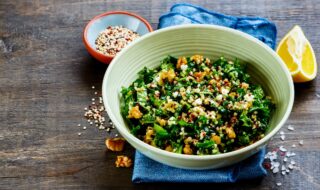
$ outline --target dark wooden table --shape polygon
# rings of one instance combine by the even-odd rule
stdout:
[[[159,16],[167,11],[174,2],[170,1],[109,0],[99,1],[60,0],[54,1],[29,0],[27,1],[0,1],[0,8],[0,189],[162,189],[184,187],[214,189],[307,189],[320,189],[320,114],[320,92],[319,88],[320,77],[312,82],[295,86],[296,93],[294,109],[287,123],[295,127],[296,131],[288,131],[285,126],[283,130],[286,134],[286,141],[281,141],[277,135],[269,145],[269,150],[281,145],[289,147],[294,143],[298,144],[299,140],[304,140],[304,145],[295,147],[297,168],[286,176],[269,174],[264,179],[248,181],[235,184],[209,184],[205,185],[191,184],[153,184],[135,185],[131,183],[132,169],[125,168],[117,169],[114,165],[116,154],[105,151],[104,139],[111,134],[93,127],[89,127],[84,131],[76,124],[86,122],[83,118],[83,108],[89,104],[93,95],[92,84],[100,90],[103,75],[108,66],[99,63],[88,55],[81,38],[83,27],[92,17],[103,12],[113,10],[125,10],[137,13],[146,18],[156,29]],[[189,1],[216,11],[236,15],[263,16],[275,22],[278,28],[278,37],[282,38],[288,30],[296,24],[302,27],[313,46],[316,53],[320,56],[320,0],[288,0],[284,1],[272,0],[260,0],[256,1],[248,0],[239,1],[223,0],[215,1]],[[133,156],[134,149],[127,145],[124,154]],[[277,187],[275,182],[282,182],[282,186]],[[77,132],[83,132],[80,137]]]

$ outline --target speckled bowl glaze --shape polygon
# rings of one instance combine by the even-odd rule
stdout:
[[[273,50],[260,41],[242,32],[224,27],[208,25],[183,25],[159,30],[146,35],[132,43],[116,56],[112,62],[105,75],[102,88],[104,103],[107,111],[111,119],[122,136],[134,147],[148,157],[159,162],[175,167],[191,169],[207,169],[224,167],[238,162],[244,160],[258,151],[274,136],[286,121],[292,109],[294,98],[294,88],[292,79],[290,73],[281,59]],[[149,145],[140,140],[131,134],[123,118],[120,113],[120,91],[122,86],[128,86],[137,78],[137,74],[144,66],[152,68],[159,66],[162,59],[169,54],[175,56],[189,56],[195,54],[201,54],[214,60],[223,55],[227,58],[232,59],[237,58],[244,62],[248,62],[248,71],[251,75],[254,82],[261,84],[265,91],[272,97],[276,104],[276,108],[272,115],[270,122],[270,128],[264,138],[244,148],[234,151],[217,155],[206,155],[202,156],[192,155],[185,155],[168,152]]]
[[[86,26],[83,32],[83,41],[88,52],[94,57],[101,62],[108,64],[112,60],[114,56],[108,56],[96,51],[95,45],[95,41],[101,31],[105,30],[109,26],[122,26],[136,32],[141,36],[153,31],[151,25],[144,19],[138,15],[129,12],[121,11],[114,11],[112,12],[107,12],[99,15],[93,18]]]

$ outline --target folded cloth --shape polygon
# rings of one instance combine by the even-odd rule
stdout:
[[[232,183],[237,181],[262,177],[266,175],[266,171],[262,165],[265,153],[265,147],[263,149],[251,157],[239,163],[225,168],[206,170],[190,170],[175,168],[159,163],[148,158],[139,152],[136,151],[132,181],[135,183],[170,182],[175,183],[189,182],[200,183]],[[225,15],[213,12],[200,7],[184,3],[180,3],[172,6],[170,12],[161,16],[159,19],[159,29],[171,26],[183,24],[209,24],[225,26],[236,29],[249,34],[255,37],[274,49],[276,40],[276,26],[271,22],[263,18],[255,17],[238,17]]]
[[[247,159],[241,162],[231,166],[219,169],[201,170],[193,170],[181,169],[168,166],[152,160],[148,158],[136,150],[135,158],[133,175],[132,180],[135,183],[168,182],[173,183],[232,183],[240,180],[244,180],[262,177],[266,175],[266,171],[262,165],[264,158],[265,152],[265,148],[260,151],[254,155]]]
[[[264,18],[256,17],[238,17],[226,15],[206,10],[206,9],[193,5],[185,3],[180,3],[172,6],[170,12],[161,16],[159,19],[158,29],[176,25],[185,24],[210,24],[224,26],[232,28],[249,34],[255,37],[274,49],[275,47],[277,30],[275,24],[271,22]]]

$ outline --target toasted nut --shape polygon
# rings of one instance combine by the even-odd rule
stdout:
[[[184,139],[184,142],[185,144],[189,144],[193,142],[193,141],[192,137],[187,137],[189,138]]]
[[[106,139],[105,143],[107,148],[112,151],[122,151],[124,147],[125,143],[125,139],[123,138],[114,138],[110,139]]]
[[[181,65],[186,65],[187,63],[187,61],[185,57],[179,57],[177,63],[176,68],[179,69],[181,68]]]
[[[168,122],[164,119],[159,118],[161,117],[157,117],[156,120],[161,126],[165,126],[167,123]]]
[[[170,83],[173,82],[173,81],[176,76],[176,75],[173,69],[169,69],[168,71],[162,71],[159,76],[159,80],[158,83],[161,87],[164,83],[164,79],[165,80],[167,79]]]
[[[116,167],[130,167],[132,165],[132,161],[129,157],[121,155],[116,157],[118,158],[117,159],[115,163]]]
[[[173,151],[173,149],[171,145],[167,145],[169,146],[166,146],[165,150],[171,152]]]
[[[225,129],[227,134],[230,139],[232,139],[236,138],[236,135],[232,127],[228,127]]]
[[[195,72],[194,74],[194,78],[195,77],[197,82],[201,82],[206,74],[205,72]]]
[[[186,144],[183,149],[183,153],[186,154],[192,155],[193,154],[193,150],[191,149],[189,144]]]
[[[240,88],[247,89],[249,86],[249,84],[244,82],[242,82],[240,86],[242,87]]]
[[[144,137],[144,142],[148,143],[148,144],[152,142],[153,138],[152,136],[154,135],[154,131],[152,127],[148,127],[146,131],[146,135]]]
[[[169,69],[167,72],[167,78],[169,82],[172,82],[175,77],[176,77],[175,73],[173,69]]]
[[[140,106],[136,106],[132,107],[132,108],[129,112],[128,118],[140,119],[141,118],[143,114],[140,112],[139,107]]]
[[[199,64],[204,60],[203,57],[204,56],[199,55],[195,55],[190,58],[191,60],[192,61],[193,61],[198,64]]]
[[[214,134],[211,138],[215,143],[219,145],[221,142],[221,138],[219,136],[215,135]]]

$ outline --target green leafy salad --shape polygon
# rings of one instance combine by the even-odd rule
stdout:
[[[246,66],[237,60],[229,61],[222,57],[214,62],[200,55],[196,55],[189,57],[181,57],[177,58],[169,56],[162,60],[160,66],[154,69],[145,68],[139,72],[139,77],[128,87],[123,87],[121,93],[121,112],[129,126],[132,134],[150,145],[175,153],[195,155],[208,155],[229,152],[247,146],[264,137],[268,127],[269,118],[274,107],[270,97],[266,96],[261,86],[251,83],[249,75],[246,71]]]

